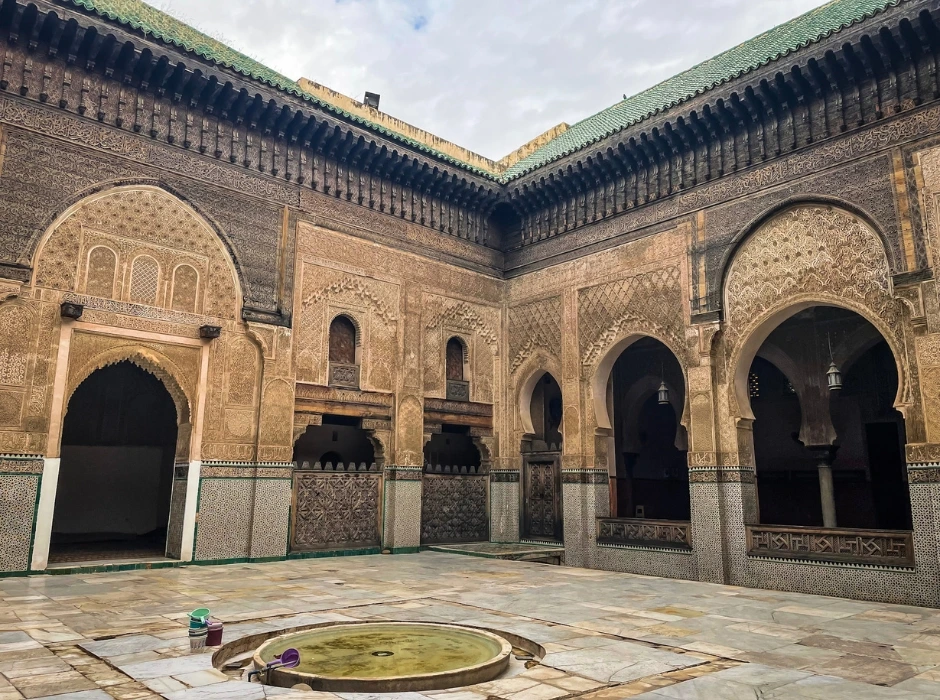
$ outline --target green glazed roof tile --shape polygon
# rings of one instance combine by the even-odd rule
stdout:
[[[562,134],[511,166],[497,178],[506,182],[569,154],[682,102],[799,49],[897,4],[903,0],[833,0],[826,4],[768,31],[575,124]],[[68,0],[74,5],[195,54],[202,58],[294,95],[411,147],[481,175],[495,179],[496,175],[436,150],[402,134],[350,113],[302,90],[296,82],[140,0]]]
[[[899,3],[902,0],[833,0],[821,6],[772,29],[573,125],[565,132],[508,168],[500,179],[507,181],[569,154],[730,80],[764,65]]]
[[[443,160],[492,179],[494,174],[466,163],[397,132],[348,112],[302,90],[297,83],[251,58],[140,0],[69,0],[72,4],[112,21],[118,22],[144,34],[197,55],[206,60],[232,70],[308,101],[352,121],[423,152],[431,154]]]

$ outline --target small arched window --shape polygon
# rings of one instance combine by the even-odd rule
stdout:
[[[447,341],[445,357],[446,391],[445,395],[448,400],[461,401],[470,401],[470,390],[469,383],[465,378],[466,347],[461,339],[457,337],[452,337]]]
[[[171,304],[172,309],[191,313],[196,311],[198,284],[198,273],[195,268],[187,264],[177,266],[173,276],[173,287]]]
[[[457,337],[453,337],[448,340],[446,348],[446,357],[445,361],[446,367],[446,380],[464,381],[464,345]]]
[[[85,293],[91,296],[109,298],[113,296],[116,265],[116,256],[112,250],[103,246],[97,246],[89,254],[88,261]]]
[[[130,293],[130,301],[152,305],[156,304],[159,281],[159,265],[155,259],[146,255],[142,255],[134,259],[132,266]]]
[[[333,319],[330,325],[329,334],[329,361],[333,363],[348,364],[356,364],[356,328],[351,319],[346,316],[340,315]]]

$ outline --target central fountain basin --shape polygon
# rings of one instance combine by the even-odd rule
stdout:
[[[288,634],[271,639],[258,648],[252,659],[257,670],[288,648],[299,649],[301,660],[297,667],[270,670],[265,681],[269,684],[286,688],[302,682],[315,690],[346,692],[400,692],[443,689],[485,682],[496,678],[507,668],[513,646],[501,637],[486,631],[447,624],[407,622],[363,622],[340,624]]]

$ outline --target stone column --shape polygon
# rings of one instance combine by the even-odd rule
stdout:
[[[491,469],[489,486],[490,492],[490,541],[495,542],[518,542],[520,538],[520,480],[521,472],[517,469]]]
[[[813,455],[818,459],[818,474],[823,522],[823,526],[829,528],[837,528],[837,523],[832,472],[832,464],[835,450],[830,446],[808,448]]]
[[[688,457],[692,542],[699,580],[718,583],[726,582],[725,560],[723,538],[728,526],[725,521],[729,513],[721,505],[730,498],[724,492],[723,470],[719,469],[715,416],[716,412],[713,369],[711,359],[712,343],[720,327],[713,320],[695,325],[698,334],[697,355],[690,355],[690,360],[697,359],[698,366],[688,367],[689,443]]]
[[[921,443],[906,445],[906,453],[908,482],[911,504],[915,568],[924,574],[925,580],[936,581],[940,573],[940,444]],[[940,605],[940,589],[936,585],[926,586],[929,598],[921,603],[925,605],[936,606]]]

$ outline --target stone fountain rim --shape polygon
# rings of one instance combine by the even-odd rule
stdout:
[[[383,685],[383,692],[396,692],[403,689],[414,690],[440,689],[470,685],[491,680],[504,671],[508,664],[513,647],[509,641],[495,632],[486,629],[449,623],[418,621],[363,620],[359,621],[344,621],[286,633],[270,637],[256,649],[252,657],[255,668],[263,668],[262,651],[273,642],[282,643],[285,638],[327,629],[350,628],[378,625],[389,627],[418,627],[458,631],[488,638],[500,645],[500,651],[492,658],[480,663],[451,670],[413,674],[404,676],[366,677],[342,677],[316,674],[290,669],[275,669],[269,675],[268,684],[284,687],[298,683],[306,683],[316,690],[334,689],[340,692],[354,692],[361,689],[370,689],[378,685]],[[397,686],[394,690],[389,686]]]

